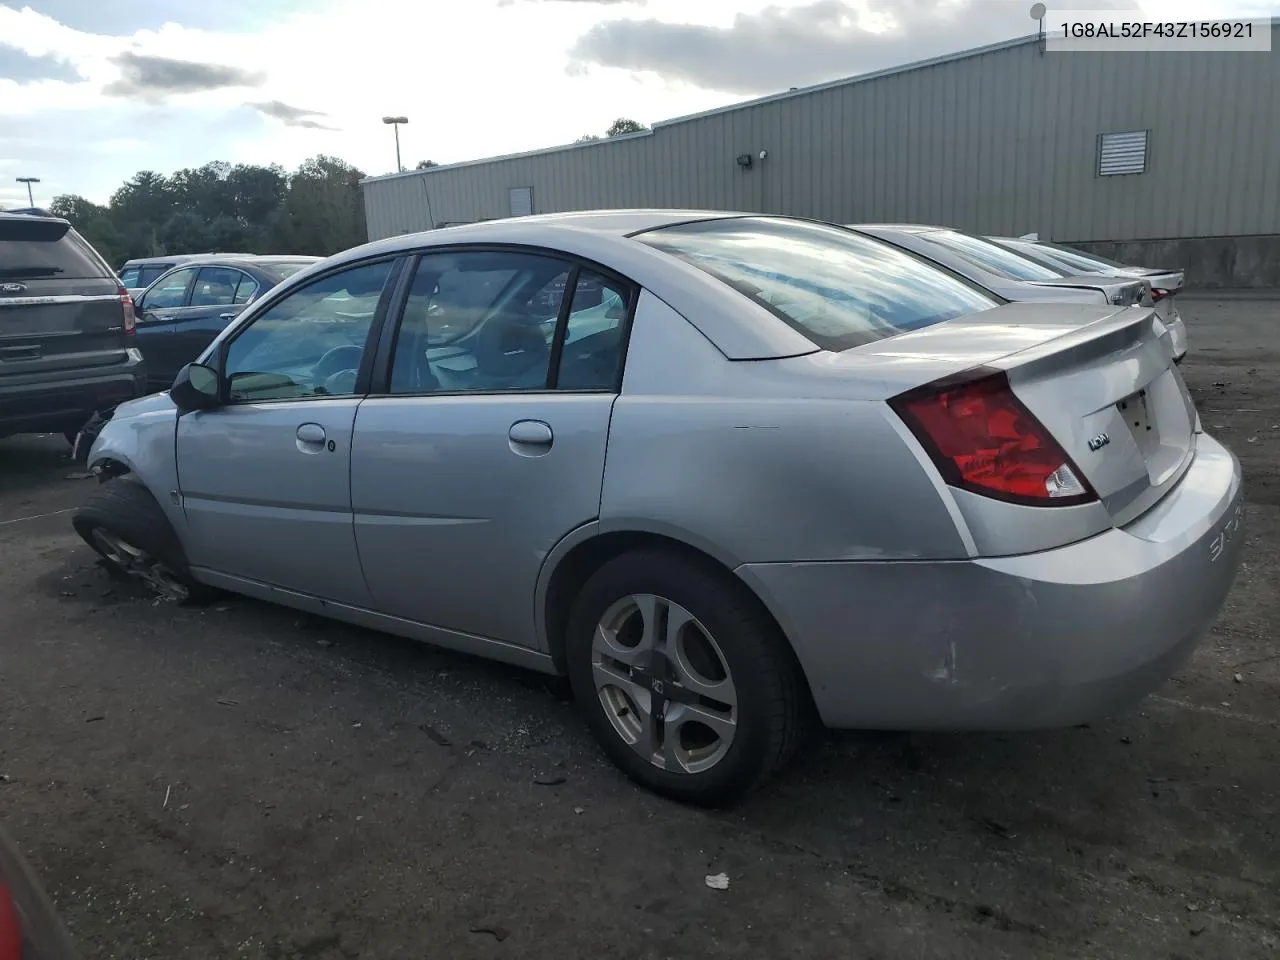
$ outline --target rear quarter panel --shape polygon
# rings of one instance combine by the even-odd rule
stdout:
[[[728,361],[682,316],[647,292],[641,296],[633,326],[622,393],[613,409],[602,494],[600,533],[633,529],[666,535],[691,544],[733,568],[742,563],[814,560],[953,558],[969,555],[949,506],[920,462],[924,455],[880,400],[832,398],[829,385],[818,384],[809,396],[803,379],[779,376],[775,361]]]

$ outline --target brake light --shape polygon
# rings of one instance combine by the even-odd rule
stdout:
[[[948,484],[988,497],[1020,504],[1040,506],[1079,504],[1097,499],[1095,493],[1058,443],[1014,394],[1004,372],[970,375],[929,385],[892,398],[890,405],[926,449]]]
[[[136,330],[136,321],[135,308],[132,299],[125,288],[122,285],[119,289],[119,295],[122,307],[123,323],[123,330],[126,335],[134,334]]]
[[[7,886],[0,881],[0,960],[21,960],[21,930],[16,908]]]
[[[1153,302],[1157,302],[1165,297],[1170,295],[1170,291],[1163,289],[1153,287],[1151,293]]]

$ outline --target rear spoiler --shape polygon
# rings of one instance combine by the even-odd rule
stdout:
[[[35,216],[22,213],[15,214],[7,213],[0,213],[0,240],[11,241],[55,242],[63,238],[72,227],[66,219],[43,216]]]

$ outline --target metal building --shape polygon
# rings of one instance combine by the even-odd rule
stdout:
[[[1189,282],[1207,286],[1280,286],[1280,21],[1272,21],[1272,52],[1048,52],[1035,36],[657,123],[650,130],[614,138],[367,179],[363,183],[370,239],[462,222],[576,209],[636,207],[710,208],[790,214],[842,222],[901,221],[945,224],[981,233],[1024,234],[1080,245],[1134,262],[1185,266]]]

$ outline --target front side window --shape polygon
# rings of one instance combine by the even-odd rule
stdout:
[[[216,306],[229,305],[234,302],[237,287],[243,274],[238,270],[222,267],[205,267],[200,269],[190,300],[190,306]]]
[[[390,261],[353,267],[321,278],[293,291],[252,320],[227,346],[223,373],[229,385],[229,399],[233,402],[321,397],[352,396],[377,307],[391,269]]]
[[[139,282],[139,268],[135,266],[124,269],[118,274],[121,284],[127,288],[136,288],[140,286]]]
[[[197,271],[189,268],[174,271],[166,276],[152,288],[148,290],[143,300],[143,306],[146,310],[179,308],[186,304],[187,288]]]
[[[766,309],[820,347],[829,350],[845,350],[958,317],[996,307],[998,301],[949,274],[887,244],[835,226],[767,217],[742,217],[711,220],[660,228],[638,235],[636,239],[699,267]]]
[[[937,230],[918,234],[922,239],[960,256],[997,275],[1010,279],[1025,281],[1056,280],[1066,275],[1064,271],[1054,269],[1035,262],[991,242],[956,231],[946,230]]]
[[[484,392],[547,389],[549,381],[553,341],[571,265],[549,256],[508,251],[458,251],[426,254],[419,260],[404,309],[392,363],[391,393]]]

